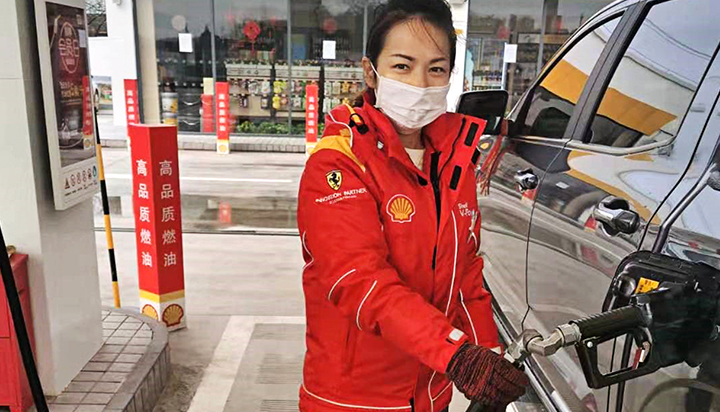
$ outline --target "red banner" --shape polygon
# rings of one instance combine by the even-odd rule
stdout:
[[[125,79],[124,82],[125,95],[126,119],[128,126],[132,124],[139,124],[140,122],[139,104],[138,97],[138,89],[137,80],[129,79]],[[129,127],[128,129],[128,135],[129,133]]]
[[[229,154],[230,150],[229,138],[230,134],[229,98],[229,84],[226,82],[217,82],[215,88],[216,93],[217,115],[217,152],[221,154]]]
[[[318,138],[318,121],[319,123],[318,114],[318,84],[313,83],[306,86],[306,143],[307,153],[309,154],[314,148]]]
[[[133,190],[141,310],[143,314],[161,321],[171,330],[185,327],[184,281],[181,208],[178,162],[177,130],[175,126],[166,126],[130,125]]]
[[[211,94],[201,94],[202,114],[202,133],[211,133],[215,131],[215,119],[213,107],[213,100],[214,96]]]
[[[83,136],[94,136],[94,128],[93,119],[94,115],[93,113],[92,94],[90,86],[89,76],[83,76]],[[91,144],[95,144],[94,140]],[[89,142],[85,142],[86,146]]]

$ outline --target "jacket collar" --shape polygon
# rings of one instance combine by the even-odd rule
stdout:
[[[370,129],[375,131],[379,139],[388,149],[388,155],[403,160],[407,157],[405,150],[393,125],[389,118],[374,106],[375,102],[374,90],[370,89],[363,94],[364,102],[362,108],[363,117]],[[454,113],[446,113],[422,129],[423,138],[427,148],[434,152],[442,152],[449,157],[452,148],[463,127],[465,115]]]

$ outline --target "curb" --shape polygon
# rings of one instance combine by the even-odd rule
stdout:
[[[230,136],[230,147],[231,151],[244,152],[270,152],[293,153],[306,153],[306,146],[305,139],[301,137],[252,136]],[[178,135],[178,148],[181,150],[192,150],[217,151],[217,141],[216,136],[191,135]],[[127,139],[101,139],[102,146],[110,148],[127,148]]]
[[[168,332],[164,325],[135,311],[106,307],[102,309],[115,313],[119,313],[139,320],[146,324],[152,329],[153,337],[145,353],[116,393],[104,409],[105,412],[151,412],[156,404],[158,399],[167,385],[171,373],[170,350],[168,343]]]

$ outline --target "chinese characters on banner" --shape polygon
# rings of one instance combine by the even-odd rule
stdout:
[[[229,142],[230,132],[229,99],[229,84],[226,82],[216,82],[216,89],[217,115],[217,153],[222,154],[230,154],[230,146]]]
[[[174,126],[129,125],[129,129],[132,142],[131,157],[132,161],[134,204],[141,311],[145,315],[163,322],[171,330],[185,327],[184,276],[183,259],[181,209],[178,161],[177,130]]]
[[[86,149],[91,145],[95,144],[95,142],[91,140],[94,135],[94,125],[93,120],[94,116],[93,112],[92,95],[90,88],[89,76],[83,76],[83,126],[84,146]]]
[[[126,122],[128,126],[128,140],[129,138],[129,126],[132,124],[139,124],[140,122],[139,104],[138,97],[138,89],[137,80],[129,79],[125,79],[124,81],[126,116]],[[127,145],[130,149],[130,144]]]
[[[318,133],[318,85],[313,83],[306,86],[306,145],[307,155],[309,156],[317,143]]]

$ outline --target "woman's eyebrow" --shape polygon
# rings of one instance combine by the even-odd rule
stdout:
[[[448,61],[449,61],[449,58],[445,57],[440,57],[438,58],[432,59],[430,62],[431,64],[439,62]]]
[[[414,57],[398,53],[391,55],[394,57],[399,57],[408,60],[412,62],[416,60]]]

